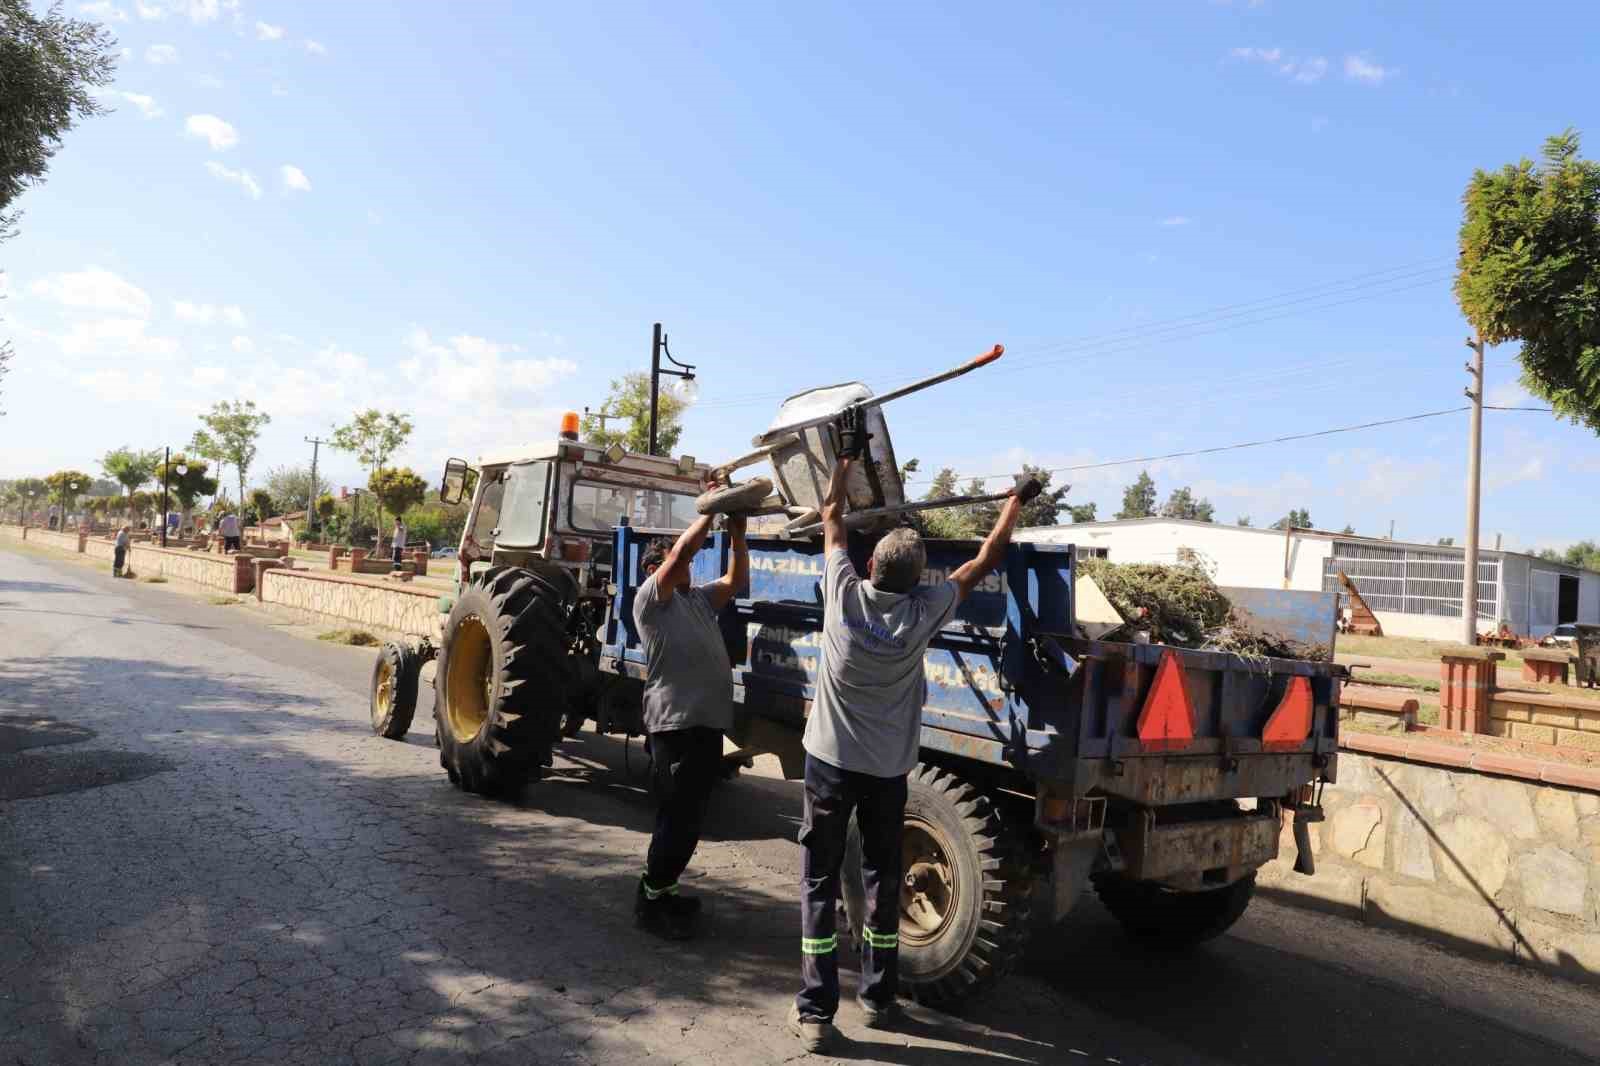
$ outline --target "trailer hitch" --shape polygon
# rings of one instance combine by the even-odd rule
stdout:
[[[1325,815],[1321,805],[1323,782],[1320,778],[1315,782],[1302,786],[1286,800],[1286,806],[1294,813],[1292,828],[1297,851],[1297,855],[1293,869],[1298,873],[1308,876],[1315,875],[1315,863],[1309,832],[1310,824],[1325,821]]]

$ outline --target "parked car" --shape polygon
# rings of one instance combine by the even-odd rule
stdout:
[[[1576,645],[1578,633],[1576,623],[1564,623],[1559,625],[1548,635],[1539,642],[1541,646],[1550,647],[1557,646],[1572,647]]]
[[[436,550],[431,553],[431,558],[442,559],[447,559],[456,558],[458,553],[456,547],[447,546]]]

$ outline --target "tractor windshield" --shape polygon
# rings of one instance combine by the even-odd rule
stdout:
[[[571,526],[576,529],[588,532],[609,533],[626,515],[629,525],[646,528],[680,530],[688,527],[697,516],[692,495],[578,480],[572,486],[569,509]]]

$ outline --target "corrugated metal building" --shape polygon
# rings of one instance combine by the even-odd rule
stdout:
[[[1459,640],[1464,563],[1463,547],[1416,544],[1310,530],[1287,531],[1161,518],[1020,529],[1016,539],[1076,544],[1084,555],[1102,555],[1118,562],[1160,562],[1199,561],[1211,568],[1219,585],[1340,591],[1338,572],[1343,571],[1355,584],[1389,635]],[[1477,580],[1479,628],[1485,632],[1505,621],[1518,634],[1544,636],[1559,623],[1575,621],[1600,624],[1600,574],[1521,553],[1481,549]]]

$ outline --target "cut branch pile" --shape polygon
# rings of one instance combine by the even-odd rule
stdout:
[[[1238,612],[1204,567],[1197,563],[1165,564],[1120,564],[1102,560],[1085,560],[1079,564],[1081,572],[1092,578],[1127,623],[1126,632],[1147,632],[1150,642],[1186,648],[1220,651],[1252,658],[1266,657],[1321,660],[1330,659],[1329,646],[1298,642],[1260,631]]]

